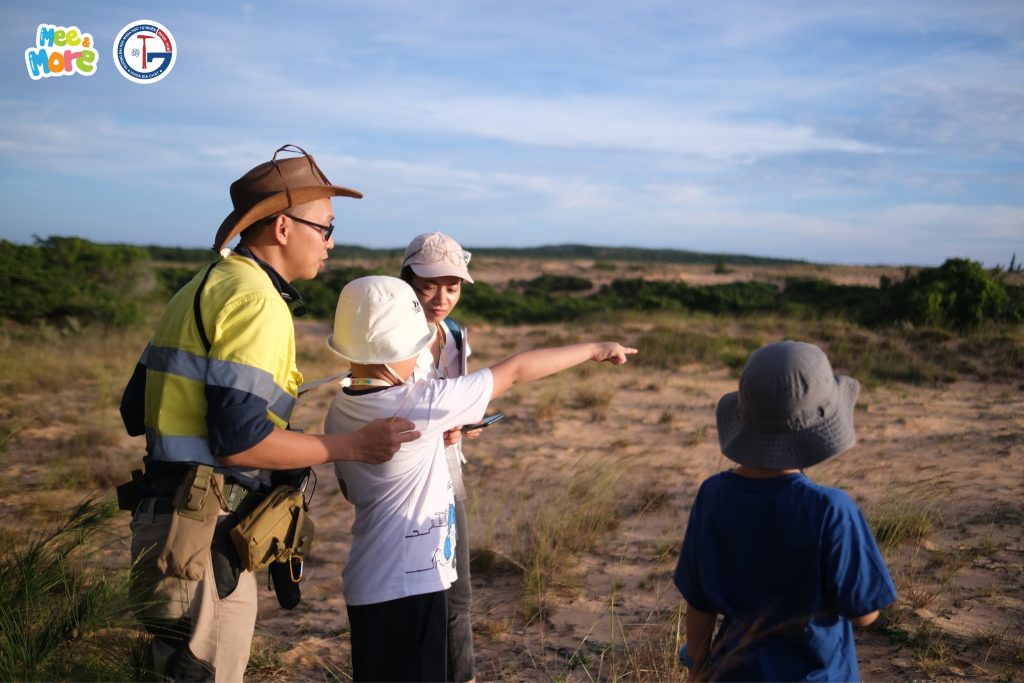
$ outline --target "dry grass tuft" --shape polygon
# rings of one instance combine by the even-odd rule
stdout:
[[[544,498],[543,505],[535,506],[519,522],[511,559],[524,570],[521,612],[526,620],[549,616],[549,598],[552,590],[575,591],[580,579],[573,571],[573,556],[591,549],[603,534],[615,528],[630,506],[624,506],[618,485],[626,466],[623,460],[611,462],[593,461],[576,467],[578,474],[564,487],[556,490]]]
[[[556,385],[555,387],[545,387],[540,393],[533,411],[533,418],[539,422],[544,422],[549,421],[558,416],[562,411],[565,405],[565,398],[563,390]]]

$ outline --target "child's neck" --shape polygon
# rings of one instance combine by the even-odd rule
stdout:
[[[365,391],[375,387],[386,386],[393,386],[400,383],[399,379],[382,364],[371,364],[365,365],[352,363],[351,368],[353,382],[351,388],[356,391]]]
[[[792,474],[801,473],[801,469],[790,469],[780,470],[763,468],[751,467],[743,465],[738,466],[732,471],[742,477],[757,479],[763,479],[779,477]]]

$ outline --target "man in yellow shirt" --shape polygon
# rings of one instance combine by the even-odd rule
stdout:
[[[315,278],[334,245],[332,196],[361,197],[360,192],[331,184],[309,154],[288,144],[232,184],[230,192],[234,210],[219,227],[213,248],[226,257],[203,269],[171,299],[125,391],[120,408],[128,433],[146,436],[145,474],[140,484],[142,499],[132,513],[133,594],[140,602],[140,617],[152,635],[155,672],[176,680],[241,681],[248,660],[257,609],[255,576],[241,567],[227,534],[244,512],[234,502],[256,498],[270,489],[270,470],[291,470],[339,460],[379,463],[389,460],[401,444],[419,437],[412,422],[379,420],[350,435],[310,435],[288,430],[288,423],[303,377],[296,367],[293,313],[301,315],[302,301],[290,282]],[[156,560],[170,533],[174,492],[202,464],[223,475],[229,509],[220,509],[212,542],[212,551],[199,580],[164,574]],[[225,248],[238,234],[242,238],[232,253]],[[283,152],[295,152],[299,155],[280,158]]]

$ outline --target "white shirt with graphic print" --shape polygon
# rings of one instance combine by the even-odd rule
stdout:
[[[377,465],[344,461],[335,463],[336,474],[346,482],[348,498],[356,507],[350,554],[342,573],[344,594],[348,605],[373,604],[447,589],[457,577],[454,560],[456,538],[453,487],[444,452],[443,433],[453,425],[473,423],[482,419],[494,387],[490,369],[483,369],[460,378],[428,380],[426,392],[408,415],[422,436],[415,441],[404,444],[390,461]],[[325,433],[351,433],[375,419],[394,416],[416,384],[411,383],[370,392],[339,391],[329,408],[325,422]]]

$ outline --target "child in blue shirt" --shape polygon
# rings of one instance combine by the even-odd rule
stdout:
[[[788,341],[767,345],[751,355],[740,378],[739,391],[725,395],[718,404],[717,419],[721,451],[740,466],[708,478],[700,487],[690,517],[675,574],[675,582],[686,601],[687,640],[679,658],[692,674],[717,680],[851,681],[860,680],[852,628],[870,625],[896,597],[895,587],[868,526],[855,503],[843,491],[814,483],[800,471],[854,446],[853,412],[860,385],[850,377],[834,376],[827,357],[816,345]],[[724,618],[713,639],[714,625],[718,614]]]

